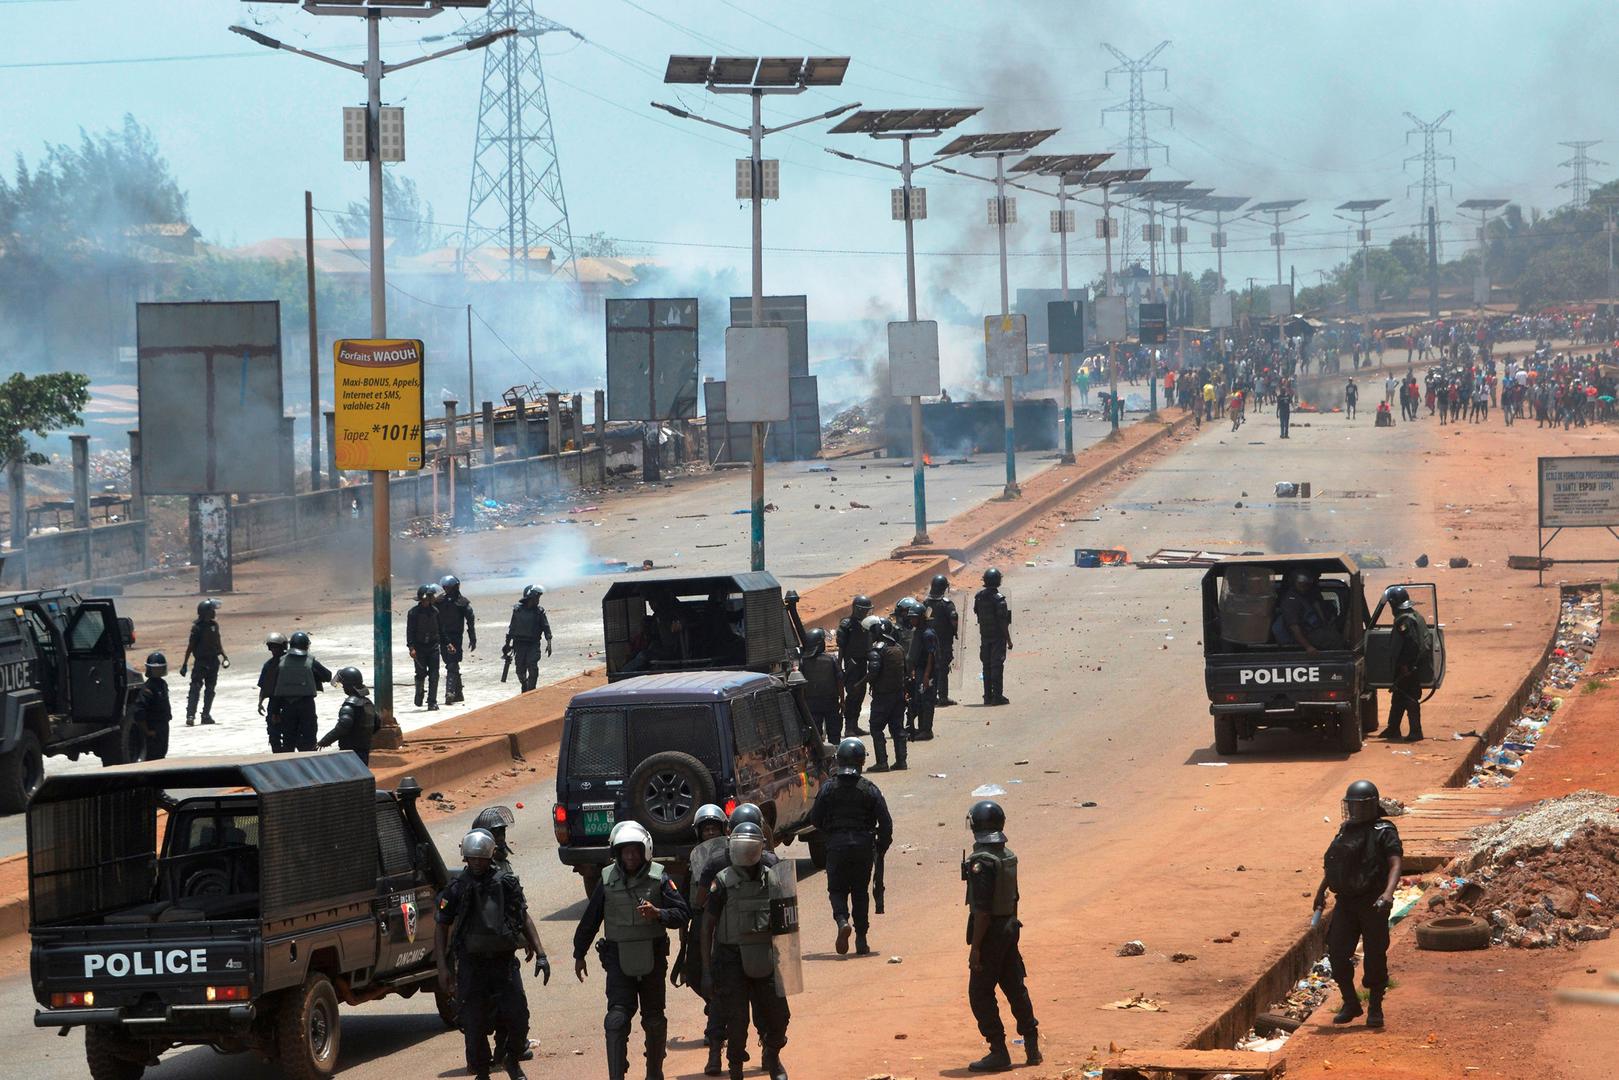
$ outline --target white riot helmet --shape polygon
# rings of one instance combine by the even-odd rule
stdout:
[[[765,840],[763,829],[749,821],[736,825],[728,838],[728,849],[732,865],[743,868],[757,866],[761,860],[765,847]]]
[[[467,832],[461,843],[461,855],[464,860],[476,858],[493,860],[499,847],[493,835],[487,829],[477,828]]]
[[[878,637],[883,621],[881,617],[874,615],[870,615],[861,620],[861,628],[865,630],[869,637]]]
[[[653,841],[651,835],[638,821],[621,821],[614,825],[609,836],[609,847],[616,857],[618,847],[630,844],[638,844],[642,849],[645,861],[650,864],[653,856]]]

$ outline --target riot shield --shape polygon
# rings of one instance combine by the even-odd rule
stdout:
[[[686,892],[688,901],[694,899],[695,892],[706,871],[717,862],[722,861],[726,851],[727,839],[724,835],[700,842],[692,847],[687,858],[687,885]],[[700,920],[701,912],[693,912]]]
[[[772,946],[775,962],[775,987],[778,994],[785,997],[800,993],[803,987],[796,872],[796,860],[783,859],[768,870],[771,886],[771,922]]]

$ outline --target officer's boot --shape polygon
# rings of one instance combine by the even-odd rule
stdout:
[[[903,771],[908,769],[907,758],[907,739],[903,734],[894,738],[895,750],[895,761],[893,767],[894,771]]]
[[[704,1069],[704,1075],[712,1077],[719,1077],[725,1071],[722,1061],[723,1042],[715,1040],[708,1046],[708,1057]]]
[[[857,956],[863,956],[870,955],[873,951],[870,946],[864,928],[856,930],[855,945],[855,952]]]
[[[1414,742],[1424,740],[1424,735],[1422,729],[1420,720],[1413,720],[1410,724],[1409,733],[1406,737],[1406,741]]]
[[[415,677],[414,691],[414,705],[419,708],[423,705],[424,697],[424,678],[420,676]]]
[[[990,1045],[989,1051],[984,1057],[970,1063],[967,1067],[971,1072],[996,1072],[1008,1070],[1012,1067],[1012,1063],[1004,1038]]]
[[[1383,992],[1379,990],[1370,993],[1367,1011],[1366,1026],[1370,1028],[1382,1028],[1384,1024],[1384,1016],[1382,1008],[1383,1000]]]
[[[848,952],[851,929],[848,919],[840,919],[836,922],[838,927],[835,944],[835,951],[840,955],[844,955]]]
[[[1343,997],[1343,1005],[1333,1018],[1333,1023],[1339,1025],[1348,1024],[1364,1013],[1352,981],[1347,983],[1340,983],[1339,987]]]
[[[628,1059],[629,1015],[618,1009],[610,1009],[606,1019],[606,1052],[609,1080],[627,1080],[629,1064]]]
[[[667,1021],[664,1016],[650,1021],[643,1015],[643,1025],[646,1066],[646,1080],[663,1080],[663,1065],[666,1053],[667,1031]]]
[[[1026,1065],[1040,1065],[1044,1060],[1039,1048],[1039,1037],[1037,1033],[1025,1036]]]
[[[788,1074],[780,1059],[780,1049],[765,1047],[762,1052],[761,1066],[769,1080],[788,1080]]]

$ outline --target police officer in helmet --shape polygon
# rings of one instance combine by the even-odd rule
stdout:
[[[229,669],[230,662],[223,645],[216,612],[220,605],[219,599],[209,598],[198,602],[197,617],[191,627],[187,645],[180,669],[181,677],[186,676],[188,664],[191,669],[191,681],[187,699],[186,726],[194,726],[200,694],[202,722],[205,726],[214,724],[211,712],[220,666]]]
[[[1019,947],[1017,857],[1006,845],[1004,810],[995,802],[986,800],[972,805],[966,822],[975,839],[972,851],[962,863],[961,874],[967,885],[969,968],[968,1000],[981,1033],[989,1045],[989,1054],[967,1066],[973,1072],[1004,1071],[1012,1066],[996,996],[997,986],[1005,995],[1025,1045],[1027,1064],[1036,1065],[1043,1060],[1038,1041],[1038,1025],[1025,982],[1026,971]]]
[[[984,587],[975,594],[973,608],[980,635],[980,656],[984,683],[983,688],[984,704],[992,706],[1010,704],[1003,692],[1003,682],[1006,653],[1014,648],[1010,634],[1011,614],[1005,596],[999,592],[1002,576],[1000,569],[992,567],[985,570],[983,576]]]
[[[540,644],[543,637],[545,656],[552,655],[552,631],[545,610],[539,602],[545,591],[542,586],[530,584],[524,588],[519,602],[514,606],[502,652],[504,656],[515,660],[521,693],[533,690],[537,685]]]
[[[695,914],[701,910],[718,863],[725,855],[729,822],[725,812],[719,805],[710,803],[699,807],[694,818],[694,828],[698,841],[688,855],[687,901],[690,911]],[[719,1009],[703,991],[705,959],[689,923],[681,928],[681,945],[679,969],[682,980],[704,1001],[705,1023],[704,1043],[708,1050],[708,1058],[705,1075],[718,1076],[723,1070],[721,1059],[726,1033],[726,1025]]]
[[[620,821],[613,828],[608,838],[613,860],[603,872],[574,936],[575,977],[582,983],[587,973],[586,953],[599,930],[605,929],[604,940],[596,946],[606,977],[607,1010],[604,1022],[609,1079],[625,1080],[629,1070],[628,1045],[632,1019],[639,1008],[645,1044],[647,1080],[662,1080],[666,1042],[665,983],[669,945],[667,930],[682,926],[691,915],[685,900],[659,864],[652,861],[653,843],[649,832],[636,821]]]
[[[706,850],[700,866],[696,860],[691,863],[693,886],[691,908],[698,941],[692,948],[700,957],[701,968],[696,973],[699,991],[710,1003],[710,1015],[718,1035],[709,1042],[710,1055],[705,1074],[719,1076],[722,1072],[718,1051],[728,1043],[730,1034],[728,1015],[721,1003],[715,998],[712,980],[705,979],[711,965],[711,950],[703,941],[701,912],[705,912],[714,883],[720,872],[731,865],[731,852],[728,835],[741,825],[755,825],[766,839],[766,848],[760,862],[766,871],[777,865],[780,859],[771,849],[770,832],[760,808],[755,803],[743,802],[734,807],[727,819],[727,834],[711,846],[699,845]],[[735,1049],[743,1061],[749,1060],[745,1035]],[[761,1017],[754,1015],[754,1023],[763,1044],[764,1029]]]
[[[1369,992],[1366,1026],[1380,1029],[1384,1023],[1382,1004],[1388,981],[1389,916],[1401,872],[1403,847],[1395,825],[1384,817],[1378,790],[1370,780],[1357,780],[1348,787],[1342,803],[1343,823],[1323,857],[1324,875],[1315,896],[1314,910],[1324,911],[1329,888],[1336,897],[1327,936],[1329,963],[1344,999],[1333,1023],[1348,1024],[1363,1013],[1353,981],[1355,947],[1359,941],[1364,957],[1362,984]]]
[[[880,788],[861,774],[867,751],[860,739],[847,738],[837,746],[835,776],[822,784],[809,818],[817,834],[825,838],[827,886],[832,913],[837,926],[836,950],[841,956],[848,951],[851,928],[851,910],[856,953],[863,956],[872,953],[867,938],[869,926],[869,892],[875,860],[882,856],[892,844],[893,823]]]
[[[938,635],[930,625],[927,607],[920,601],[908,599],[903,613],[910,628],[910,636],[905,643],[907,675],[906,698],[906,726],[908,738],[914,741],[930,741],[933,737],[933,724],[937,690],[936,683],[940,649]]]
[[[871,771],[884,772],[890,768],[885,734],[892,737],[895,749],[894,770],[907,770],[907,745],[904,727],[906,702],[905,697],[908,676],[905,650],[895,639],[893,627],[888,620],[869,615],[863,625],[871,646],[867,655],[866,678],[872,690],[871,727],[878,761]]]
[[[1431,659],[1431,642],[1427,623],[1421,614],[1417,612],[1406,587],[1395,585],[1385,591],[1385,600],[1394,612],[1393,635],[1394,677],[1390,693],[1390,704],[1387,725],[1379,737],[1393,740],[1401,739],[1401,718],[1409,717],[1409,741],[1421,741],[1424,737],[1421,724],[1422,672]]]
[[[765,832],[750,821],[733,825],[728,842],[730,865],[716,874],[707,899],[701,934],[701,947],[708,960],[704,983],[719,1003],[728,1023],[727,1056],[730,1080],[743,1080],[749,1009],[760,1032],[762,1051],[761,1065],[770,1080],[788,1080],[779,1055],[786,1042],[791,1009],[777,981],[777,961],[771,941],[770,914],[774,902],[780,900],[775,875],[768,872]]]
[[[464,1035],[467,1066],[479,1080],[488,1080],[493,1058],[488,1037],[498,1029],[504,1033],[501,1062],[510,1080],[524,1080],[519,1054],[527,1044],[529,1011],[516,952],[521,949],[548,984],[550,967],[516,875],[494,866],[497,844],[487,831],[475,828],[463,838],[461,850],[466,869],[440,895],[434,930],[439,986],[451,986],[450,959],[454,951],[454,987],[460,1025]]]
[[[275,696],[276,673],[282,656],[288,651],[288,638],[280,632],[271,632],[265,639],[266,648],[270,655],[262,667],[258,682],[258,713],[266,718],[268,740],[272,752],[290,752],[293,748],[292,740],[284,736],[280,712],[280,700]]]
[[[335,679],[345,692],[345,699],[340,708],[336,725],[318,743],[323,747],[336,743],[340,749],[353,751],[363,762],[368,763],[373,736],[380,726],[380,718],[364,684],[363,675],[357,667],[348,666],[338,669]]]
[[[939,649],[936,680],[936,705],[942,707],[957,704],[949,696],[949,674],[955,655],[955,644],[960,634],[959,614],[954,603],[949,596],[949,580],[944,574],[934,575],[930,584],[929,595],[924,603],[928,611],[932,627],[937,636]]]
[[[495,860],[496,865],[504,869],[510,869],[510,859],[512,852],[506,836],[509,827],[515,823],[515,815],[508,807],[501,805],[485,807],[475,818],[472,827],[489,831],[496,841],[497,849]]]
[[[799,669],[805,680],[804,692],[813,727],[830,744],[836,744],[839,740],[843,725],[843,707],[844,685],[842,666],[838,660],[826,652],[826,631],[816,628],[806,632],[803,655],[800,660]]]
[[[315,699],[322,686],[333,682],[333,674],[310,654],[311,642],[307,632],[300,630],[290,634],[287,653],[280,658],[276,675],[274,695],[281,699],[280,714],[284,740],[290,741],[292,750],[313,751],[317,746],[318,726]]]
[[[853,597],[850,614],[842,619],[836,629],[835,638],[840,662],[843,668],[843,681],[845,689],[843,708],[845,736],[855,736],[867,734],[858,727],[859,716],[866,697],[865,677],[867,656],[871,648],[871,642],[864,623],[872,614],[872,601],[863,594]]]
[[[414,704],[419,708],[423,705],[425,684],[426,711],[436,711],[438,707],[438,690],[444,639],[437,604],[440,589],[436,584],[428,583],[419,586],[416,592],[416,605],[408,612],[406,620],[406,642],[409,653],[414,662],[415,680]]]
[[[139,691],[132,711],[132,724],[144,736],[145,750],[144,759],[150,761],[160,760],[167,756],[172,714],[166,679],[167,663],[165,655],[154,650],[146,659],[144,671],[146,678]]]
[[[464,702],[461,671],[461,663],[466,652],[475,651],[477,645],[475,612],[469,600],[461,594],[461,580],[453,574],[446,574],[438,581],[439,593],[435,603],[442,636],[442,650],[445,675],[445,705]]]

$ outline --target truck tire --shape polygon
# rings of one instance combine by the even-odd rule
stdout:
[[[1345,714],[1339,717],[1337,728],[1337,745],[1340,750],[1347,753],[1356,753],[1362,749],[1364,738],[1360,716]]]
[[[129,1040],[116,1031],[103,1027],[91,1025],[85,1028],[85,1054],[91,1080],[140,1080],[146,1069],[140,1050]]]
[[[1234,756],[1239,752],[1236,720],[1232,717],[1218,716],[1214,718],[1215,743],[1216,751],[1222,756]]]
[[[646,827],[655,840],[676,841],[690,838],[697,808],[715,799],[714,780],[707,767],[693,756],[677,751],[665,751],[650,756],[637,767],[629,780],[631,813],[634,819]]]
[[[323,974],[311,973],[300,989],[293,991],[282,1001],[275,1019],[276,1047],[281,1070],[288,1080],[324,1080],[336,1072],[341,1036],[338,1000],[330,980]]]
[[[0,813],[20,813],[25,810],[29,799],[44,780],[43,753],[38,737],[32,731],[24,729],[20,734],[17,744],[12,750],[0,756]]]
[[[135,725],[131,717],[127,714],[118,729],[105,735],[97,742],[95,751],[104,766],[135,763],[145,760],[145,732]]]

